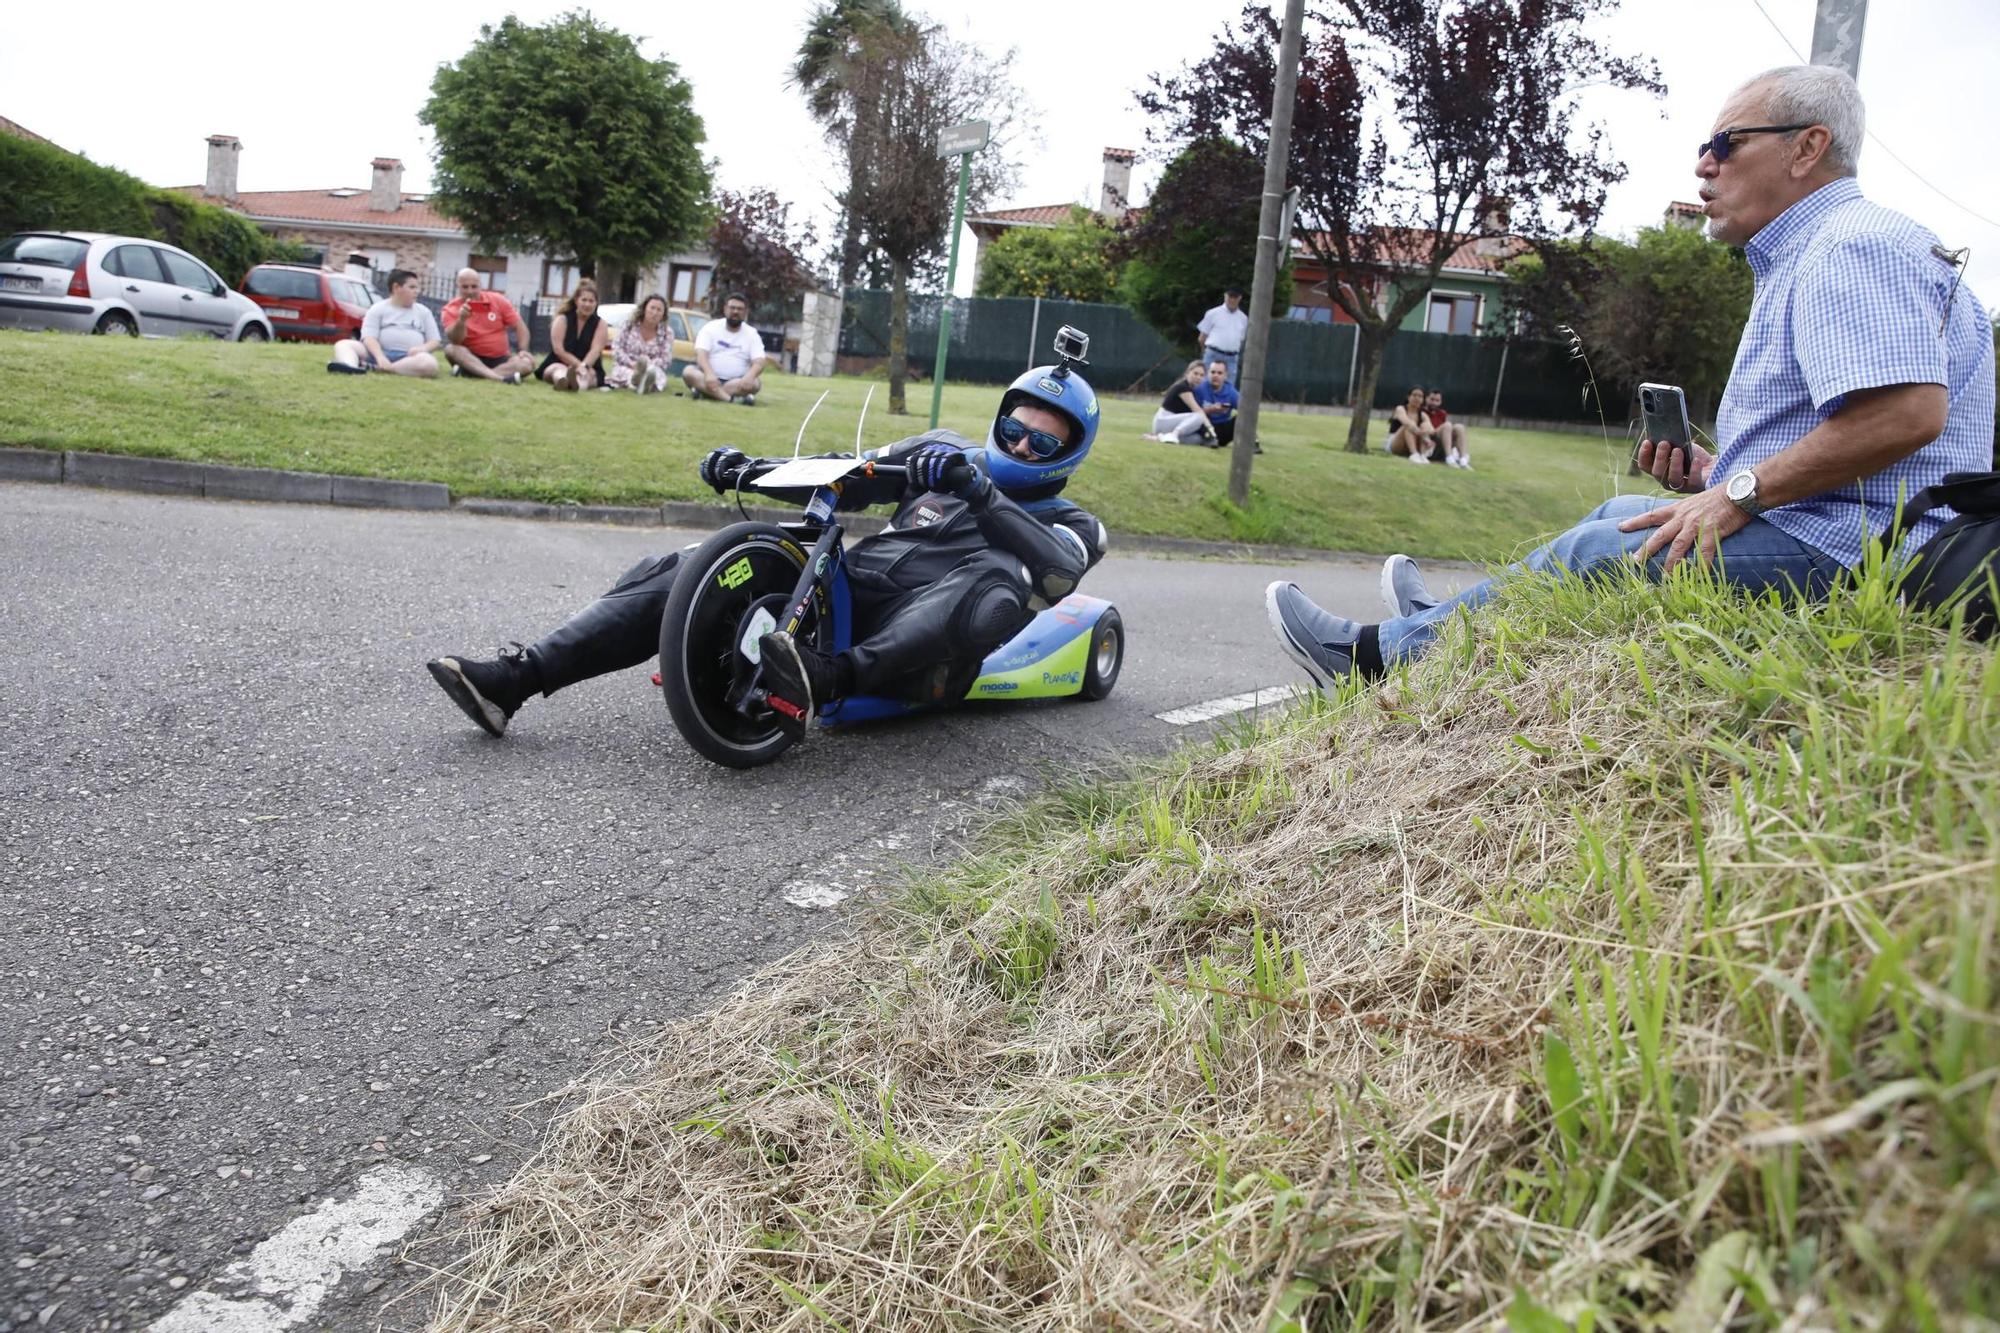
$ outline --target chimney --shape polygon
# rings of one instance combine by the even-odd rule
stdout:
[[[242,145],[234,135],[217,134],[207,137],[207,169],[204,190],[206,196],[233,201],[238,195],[237,178],[238,159]]]
[[[1131,169],[1137,153],[1131,150],[1107,147],[1103,151],[1103,180],[1098,213],[1107,220],[1115,224],[1122,221],[1130,202]]]
[[[370,212],[395,213],[402,205],[402,164],[399,159],[379,157],[371,162],[372,175],[368,207]]]
[[[1476,254],[1494,258],[1506,257],[1511,251],[1511,200],[1497,196],[1485,196],[1478,201],[1478,239],[1475,246]]]

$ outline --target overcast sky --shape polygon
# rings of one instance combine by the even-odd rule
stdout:
[[[232,132],[243,140],[239,185],[244,190],[367,186],[369,159],[382,154],[404,160],[406,190],[427,189],[430,142],[416,118],[436,65],[456,59],[504,7],[440,4],[339,8],[223,3],[192,12],[152,1],[108,0],[90,6],[85,41],[0,41],[0,115],[156,184],[192,184],[204,178],[206,136]],[[2000,4],[1992,0],[1874,0],[1859,72],[1874,136],[1861,157],[1860,182],[1870,195],[1923,221],[1952,246],[1972,246],[1968,280],[1989,310],[2000,304],[2000,225],[2000,191],[1989,127],[2000,124],[2000,82],[1990,65],[2000,46]],[[1000,205],[1096,200],[1103,146],[1147,148],[1133,93],[1151,73],[1199,59],[1228,6],[1219,2],[1100,0],[1060,7],[908,0],[904,3],[996,53],[1014,47],[1013,75],[1028,93],[1039,119],[1018,190]],[[1694,198],[1693,153],[1729,90],[1744,78],[1810,48],[1814,0],[1743,0],[1632,0],[1601,32],[1615,50],[1657,57],[1670,93],[1665,100],[1598,89],[1588,104],[1631,174],[1613,194],[1604,229],[1622,234],[1658,219],[1667,201]],[[805,209],[829,215],[834,175],[815,128],[784,78],[811,0],[763,0],[748,6],[661,5],[655,0],[596,0],[591,11],[677,63],[691,84],[724,187],[768,186]],[[540,1],[512,7],[524,20],[539,21],[574,6]],[[1141,160],[1134,196],[1143,202],[1159,164]]]

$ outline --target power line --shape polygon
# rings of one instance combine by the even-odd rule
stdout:
[[[1996,229],[2000,229],[2000,223],[1958,200],[1933,183],[1897,153],[1871,129],[1866,131],[1866,137],[1922,184],[1943,199],[1968,215]],[[1786,46],[1801,63],[1810,63],[1765,8],[1762,0],[1751,0],[1761,15]]]

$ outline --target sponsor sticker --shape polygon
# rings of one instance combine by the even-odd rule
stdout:
[[[1076,669],[1063,672],[1052,672],[1044,671],[1042,675],[1043,685],[1067,684],[1072,685],[1081,684],[1081,671]]]
[[[1065,390],[1061,382],[1049,377],[1043,377],[1037,382],[1037,387],[1052,396],[1061,396]]]
[[[914,513],[912,520],[915,527],[926,527],[936,523],[943,517],[941,508],[927,503],[920,506]]]
[[[1017,691],[1019,687],[1018,683],[1013,681],[987,681],[980,683],[978,687],[981,692],[988,693],[1008,693]]]

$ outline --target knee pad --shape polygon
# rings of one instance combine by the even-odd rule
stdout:
[[[1026,589],[1014,580],[1003,577],[984,578],[959,604],[954,630],[966,641],[985,644],[1002,643],[1017,630],[1026,618],[1027,606]]]

